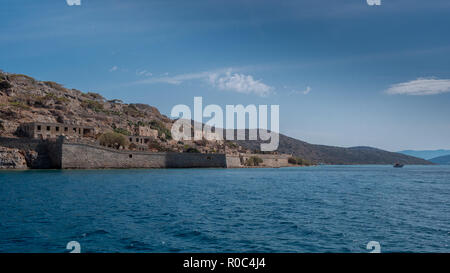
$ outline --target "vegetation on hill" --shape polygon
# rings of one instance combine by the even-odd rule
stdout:
[[[263,163],[263,161],[260,157],[254,156],[249,157],[245,162],[244,165],[247,166],[258,166]]]
[[[297,157],[290,157],[288,160],[289,163],[291,164],[303,166],[309,166],[313,165],[310,161]]]
[[[197,148],[191,147],[187,146],[189,147],[185,147],[184,152],[187,153],[200,153],[200,152]]]

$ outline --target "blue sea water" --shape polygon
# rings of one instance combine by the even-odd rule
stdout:
[[[450,166],[406,166],[402,169],[395,169],[390,166],[320,166],[304,168],[261,169],[170,169],[148,170],[84,170],[0,171],[0,252],[67,252],[66,245],[70,240],[80,242],[82,252],[368,252],[366,246],[369,241],[379,241],[382,252],[450,252]]]

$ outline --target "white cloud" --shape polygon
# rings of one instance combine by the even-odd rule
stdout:
[[[292,90],[291,94],[301,94],[306,95],[310,93],[312,89],[310,86],[307,86],[305,90],[300,91],[296,90]]]
[[[209,75],[209,82],[221,90],[228,90],[248,94],[253,93],[260,96],[268,96],[274,89],[258,80],[256,80],[250,75],[239,74],[237,73],[232,74],[231,71],[227,71],[224,75],[213,74]]]
[[[143,76],[150,77],[154,75],[150,72],[146,70],[137,70],[136,73],[136,75],[141,76]]]
[[[118,70],[118,66],[114,66],[108,70],[110,71],[108,72],[113,72]]]
[[[172,76],[168,76],[168,72],[162,76],[146,79],[136,82],[138,84],[143,84],[164,83],[178,85],[186,81],[197,80],[203,80],[212,86],[222,90],[234,91],[239,93],[252,94],[252,93],[261,96],[267,96],[273,92],[273,88],[265,84],[259,80],[255,80],[253,76],[236,73],[232,73],[230,69],[226,70],[221,70],[210,72],[191,73]]]
[[[448,79],[421,78],[412,81],[391,85],[390,88],[385,91],[385,93],[393,95],[415,95],[419,96],[428,95],[433,95],[450,92],[450,80]]]
[[[135,83],[142,84],[164,83],[178,85],[186,81],[200,79],[204,79],[208,78],[209,72],[196,73],[186,74],[182,74],[174,76],[168,76],[167,72],[162,75],[162,76],[158,77],[150,78],[139,81]]]

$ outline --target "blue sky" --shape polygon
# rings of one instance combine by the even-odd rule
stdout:
[[[450,148],[450,1],[384,0],[381,6],[368,6],[365,0],[299,0],[293,1],[239,0],[160,1],[142,0],[81,0],[81,6],[68,6],[65,0],[0,0],[0,68],[7,72],[28,74],[38,79],[57,81],[70,88],[98,92],[110,99],[118,98],[128,102],[141,102],[156,106],[167,116],[175,104],[193,105],[193,96],[202,96],[205,104],[280,104],[280,132],[313,143],[342,146],[373,146],[389,150]]]

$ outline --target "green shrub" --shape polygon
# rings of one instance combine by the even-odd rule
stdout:
[[[256,156],[252,156],[245,161],[245,166],[259,166],[259,164],[263,163],[263,160],[260,158]]]
[[[228,140],[226,140],[225,143],[226,146],[230,148],[234,148],[232,149],[238,148],[238,145],[235,143]]]
[[[10,83],[8,81],[4,80],[1,80],[0,78],[0,90],[4,90],[8,89],[12,87]]]
[[[204,139],[196,141],[194,143],[199,146],[206,146],[207,144],[207,143],[206,139],[202,138]]]
[[[132,144],[129,144],[128,148],[129,150],[133,150],[137,149],[137,145],[134,143],[130,143]]]
[[[114,128],[114,132],[124,135],[129,136],[132,134],[127,130],[122,128]]]
[[[158,151],[163,151],[164,149],[161,145],[157,140],[151,140],[148,144],[148,148],[151,149],[156,149]]]
[[[129,142],[127,138],[123,135],[115,132],[108,132],[101,135],[98,140],[99,140],[100,145],[104,146],[111,147],[118,149],[122,146],[123,147],[127,147]]]
[[[52,100],[56,102],[57,103],[67,103],[71,101],[68,98],[64,97],[59,97],[52,93],[50,93],[43,96],[36,96],[33,98],[34,102],[33,104],[36,105],[44,105],[48,102]]]
[[[183,151],[186,153],[200,153],[200,151],[198,149],[191,147],[188,148]]]
[[[64,90],[65,89],[61,84],[51,81],[44,81],[44,85],[45,84],[50,87],[54,89],[60,90]]]
[[[128,115],[134,117],[145,117],[144,113],[140,112],[134,105],[128,105],[124,107],[123,108],[123,112]]]
[[[21,101],[13,101],[8,104],[14,107],[17,107],[18,108],[27,110],[31,108],[23,102]]]
[[[309,161],[304,159],[302,159],[298,157],[290,157],[288,160],[289,163],[292,164],[296,165],[309,166],[313,164]]]
[[[105,101],[105,98],[101,95],[98,93],[92,92],[88,92],[87,95],[91,98],[98,101]]]
[[[37,81],[33,78],[29,76],[21,74],[11,74],[9,76],[11,79],[15,79],[22,78],[30,81],[34,83],[35,82]]]
[[[101,112],[105,109],[103,109],[103,104],[97,101],[87,99],[87,100],[82,101],[81,105],[85,108],[91,109],[96,112]]]
[[[88,99],[95,100],[101,102],[107,101],[106,100],[103,96],[98,93],[93,92],[89,92],[87,93],[81,93],[81,96],[86,98]]]

